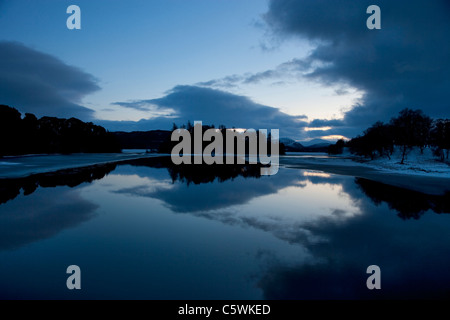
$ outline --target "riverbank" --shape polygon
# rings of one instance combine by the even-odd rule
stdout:
[[[334,174],[344,175],[367,179],[394,186],[416,191],[423,193],[437,195],[442,195],[450,191],[450,165],[437,163],[435,165],[421,166],[420,162],[414,162],[410,160],[403,165],[399,164],[397,159],[373,161],[365,161],[360,158],[346,155],[340,156],[329,156],[325,154],[320,155],[302,154],[289,154],[280,158],[280,165],[289,168],[316,170]]]
[[[140,152],[135,152],[113,153],[91,154],[84,153],[65,155],[56,154],[52,155],[32,155],[0,158],[0,179],[11,179],[22,178],[37,174],[46,173],[91,166],[112,163],[120,163],[126,161],[144,158],[164,156],[159,154]]]
[[[280,157],[280,167],[322,171],[327,173],[351,176],[367,179],[394,186],[416,191],[427,194],[442,195],[450,191],[450,165],[439,163],[430,163],[426,165],[410,161],[405,165],[401,165],[394,160],[364,161],[358,158],[346,155],[340,156],[329,156],[325,154],[311,153],[294,153]],[[54,172],[98,165],[120,163],[144,158],[168,156],[164,154],[147,153],[138,150],[117,154],[83,154],[61,155],[33,155],[17,157],[8,157],[0,159],[0,179],[16,179],[23,178],[38,174]]]

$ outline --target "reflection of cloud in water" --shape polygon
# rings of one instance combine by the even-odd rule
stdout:
[[[390,195],[391,188],[375,188],[378,194],[372,194],[367,185],[356,184],[354,178],[299,170],[282,169],[276,176],[260,178],[237,178],[233,181],[218,182],[187,186],[179,181],[171,184],[172,188],[157,188],[146,192],[144,188],[135,188],[135,194],[159,199],[174,212],[185,213],[230,225],[261,230],[298,247],[309,259],[301,261],[292,256],[289,264],[275,253],[262,250],[257,256],[263,267],[258,283],[267,299],[325,299],[388,298],[422,298],[449,297],[450,279],[447,270],[450,263],[447,246],[450,242],[449,221],[440,219],[446,216],[430,215],[418,221],[403,221],[388,207],[398,208],[398,204],[417,196],[405,191],[395,193],[395,202]],[[373,264],[380,265],[382,272],[382,291],[371,291],[366,288],[366,268]],[[133,183],[137,187],[145,184],[145,176],[141,170],[141,180]],[[152,170],[147,170],[146,174],[152,177]],[[431,202],[440,204],[444,198]],[[133,195],[133,188],[125,191]],[[378,206],[374,204],[373,199],[379,201]]]
[[[18,202],[14,200],[0,206],[0,250],[15,249],[24,245],[52,237],[65,229],[73,227],[94,217],[97,206],[83,199],[76,190],[61,187],[52,189],[40,189],[31,195],[19,197]]]
[[[228,180],[221,183],[216,181],[207,183],[185,185],[185,183],[178,181],[173,182],[167,178],[168,174],[164,179],[159,176],[156,180],[153,175],[160,174],[160,170],[149,168],[146,171],[140,168],[139,177],[134,176],[134,185],[128,185],[124,189],[123,187],[113,192],[120,193],[124,193],[132,195],[155,198],[161,200],[174,212],[187,213],[201,212],[215,210],[245,203],[254,198],[277,192],[281,188],[289,184],[293,184],[297,177],[280,173],[272,177],[264,177],[260,179],[237,177],[232,180]]]
[[[152,175],[160,175],[160,170],[149,168],[145,171],[140,167],[139,176],[133,175],[124,176],[119,168],[117,172],[121,178],[121,188],[112,192],[159,199],[171,210],[178,213],[186,213],[231,225],[254,228],[271,233],[278,238],[293,244],[297,243],[326,241],[326,239],[316,236],[304,227],[306,223],[317,220],[325,216],[339,223],[360,213],[359,209],[353,205],[351,198],[342,190],[341,180],[351,178],[317,174],[313,171],[309,176],[306,171],[286,169],[282,170],[275,176],[256,178],[248,178],[238,177],[233,180],[225,181],[221,183],[215,182],[187,185],[179,181],[173,183],[169,180],[160,176],[156,180]],[[115,179],[113,174],[109,179]],[[124,173],[129,169],[125,168]]]
[[[252,200],[246,205],[235,206],[225,210],[218,210],[194,213],[196,215],[223,222],[227,224],[238,225],[242,227],[252,227],[272,234],[278,238],[293,244],[303,245],[312,243],[327,242],[327,238],[311,232],[308,228],[310,224],[325,218],[338,225],[355,216],[361,214],[359,208],[353,205],[350,197],[344,193],[339,185],[322,183],[314,184],[310,181],[304,181],[304,186],[289,186],[278,190],[276,194],[271,194]]]
[[[303,174],[304,176],[309,177],[319,177],[330,178],[331,176],[331,174],[326,173],[322,172],[310,171],[304,171]]]
[[[116,168],[116,164],[105,164],[101,165],[96,165],[92,166],[60,170],[55,172],[51,172],[32,175],[27,177],[14,179],[0,179],[0,205],[16,198],[21,192],[22,189],[25,196],[26,196],[31,194],[40,188],[45,188],[63,186],[75,187],[83,183],[90,182],[101,179]]]
[[[344,191],[350,196],[364,214],[347,220],[338,226],[332,217],[324,217],[303,226],[316,236],[326,238],[329,242],[310,243],[304,242],[303,244],[319,263],[290,266],[275,262],[269,265],[259,283],[266,299],[371,299],[446,298],[450,298],[450,277],[447,272],[450,261],[447,248],[450,241],[450,235],[448,231],[450,220],[438,215],[430,215],[422,221],[402,221],[385,205],[375,206],[352,180],[343,180]],[[367,290],[365,284],[367,279],[366,268],[373,264],[380,266],[382,274],[382,290]]]
[[[174,186],[169,179],[162,180],[149,177],[142,178],[136,175],[127,176],[121,175],[115,175],[111,177],[110,181],[116,178],[120,181],[121,188],[114,191],[115,193],[146,197],[146,196],[153,197],[150,195],[160,192],[166,191],[170,191],[174,189]],[[135,183],[140,180],[140,185]]]

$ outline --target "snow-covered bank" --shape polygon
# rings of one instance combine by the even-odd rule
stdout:
[[[330,155],[323,153],[287,153],[287,156],[294,157],[304,162],[320,163],[324,165],[353,166],[363,166],[381,171],[385,173],[394,173],[411,175],[432,176],[442,178],[450,178],[450,159],[443,162],[438,159],[429,148],[425,148],[422,153],[419,148],[409,151],[403,165],[401,162],[402,156],[400,150],[396,149],[389,159],[387,156],[376,158],[373,160],[353,155],[347,150],[341,155]]]
[[[60,155],[32,155],[16,157],[7,157],[0,159],[0,179],[11,178],[23,178],[35,174],[53,172],[66,169],[85,167],[95,165],[110,163],[116,163],[129,160],[138,159],[146,157],[152,157],[163,156],[160,154],[148,154],[140,152],[130,152],[128,153],[117,153],[112,154],[108,153],[102,154],[82,154]]]
[[[395,152],[390,159],[386,158],[380,158],[373,160],[369,160],[354,156],[348,153],[335,156],[329,156],[325,154],[316,155],[312,154],[291,153],[280,158],[280,165],[293,168],[319,170],[325,172],[364,178],[428,194],[443,194],[450,191],[450,165],[439,161],[433,156],[430,150],[424,150],[424,154],[420,154],[420,150],[413,150],[408,156],[404,164],[400,164],[401,160],[401,154]]]
[[[394,151],[394,152],[390,159],[383,157],[366,162],[364,164],[377,169],[381,169],[385,172],[398,173],[428,176],[443,177],[450,178],[450,166],[448,162],[443,162],[433,155],[432,150],[428,148],[424,148],[423,153],[417,148],[409,151],[403,165],[401,162],[402,156],[399,150]]]
[[[417,150],[410,153],[404,165],[400,164],[401,155],[394,153],[390,160],[386,158],[380,158],[370,161],[346,153],[338,156],[330,156],[324,153],[289,153],[285,156],[280,156],[280,166],[285,167],[312,170],[317,170],[329,173],[345,175],[368,179],[429,194],[442,194],[450,191],[450,165],[439,161],[432,155],[430,150],[425,150],[423,155]],[[7,157],[0,159],[0,179],[6,179],[23,178],[35,174],[45,173],[68,169],[111,163],[119,163],[124,161],[150,157],[168,156],[169,155],[146,153],[142,150],[130,151],[118,154],[83,154],[61,155],[34,155],[18,157]]]

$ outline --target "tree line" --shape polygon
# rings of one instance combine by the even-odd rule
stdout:
[[[76,118],[64,119],[53,117],[43,117],[39,119],[33,114],[27,112],[22,118],[22,114],[14,108],[4,105],[0,105],[0,156],[31,154],[42,154],[59,153],[66,154],[83,152],[84,153],[108,153],[121,152],[121,147],[116,137],[105,129],[90,122],[86,123]]]
[[[388,123],[378,121],[360,135],[346,142],[342,139],[328,149],[328,154],[338,154],[342,153],[344,147],[348,147],[350,152],[354,154],[374,159],[378,157],[387,157],[390,159],[394,151],[394,147],[399,148],[402,157],[401,162],[403,164],[409,151],[416,147],[423,153],[424,149],[428,147],[432,149],[435,156],[444,161],[449,158],[450,144],[450,119],[433,119],[424,114],[422,110],[414,110],[406,108],[401,111],[397,117],[393,117]]]
[[[258,143],[255,149],[251,149],[248,135],[246,135],[246,131],[242,132],[237,132],[236,128],[227,128],[223,125],[221,125],[216,129],[215,124],[211,125],[202,125],[202,137],[207,130],[214,129],[219,130],[223,138],[222,152],[230,153],[230,150],[226,150],[227,140],[228,137],[226,133],[228,131],[232,131],[237,134],[231,138],[235,140],[233,144],[234,148],[233,153],[238,155],[238,144],[243,142],[245,147],[245,154],[250,154],[249,150],[254,150],[257,155],[259,152],[259,145]],[[278,141],[271,144],[271,133],[269,132],[265,138],[267,142],[267,154],[271,155],[272,148],[278,147],[279,155],[283,155],[286,153],[284,144]],[[158,153],[166,153],[170,154],[175,146],[180,142],[176,141],[172,141],[170,135],[160,145],[158,149]],[[172,127],[172,132],[179,129],[183,129],[188,131],[193,138],[194,134],[194,126],[189,120],[187,124],[183,124],[179,127],[174,123]],[[205,148],[210,143],[202,140],[202,144],[201,149],[204,150]],[[256,141],[259,141],[259,135],[262,134],[259,130],[255,132]],[[194,146],[193,143],[191,153],[194,154]]]

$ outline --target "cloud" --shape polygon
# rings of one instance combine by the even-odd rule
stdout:
[[[448,232],[441,232],[442,237],[432,236],[441,230],[438,226],[443,224],[442,217],[427,211],[434,218],[413,221],[409,224],[403,223],[387,206],[372,202],[371,194],[364,194],[355,180],[339,176],[333,176],[338,185],[342,185],[342,194],[348,195],[351,202],[358,207],[363,214],[344,220],[337,220],[332,216],[326,216],[301,226],[319,239],[330,239],[330,241],[315,242],[299,241],[298,244],[304,247],[314,258],[313,263],[295,263],[288,265],[275,261],[263,272],[259,285],[264,292],[264,299],[274,300],[343,299],[424,299],[442,298],[448,296],[449,277],[445,267],[449,264],[449,256],[441,253],[446,251],[446,241],[450,240]],[[380,266],[382,273],[382,290],[368,290],[365,284],[369,275],[366,272],[367,267],[373,264]],[[392,199],[407,204],[408,200],[415,196],[414,192],[398,188],[402,199]],[[390,192],[377,187],[375,191],[388,197]],[[424,261],[434,261],[427,264],[425,275],[424,272]],[[412,283],[411,278],[418,279]]]
[[[449,117],[448,92],[450,92],[450,44],[448,40],[450,3],[444,0],[439,0],[425,4],[420,0],[402,1],[381,0],[376,3],[381,9],[381,30],[369,30],[366,26],[366,20],[369,16],[366,12],[367,7],[374,3],[365,0],[359,1],[345,0],[341,1],[271,0],[264,19],[275,35],[282,39],[295,37],[309,40],[316,45],[304,62],[313,68],[304,77],[313,81],[318,81],[325,85],[347,85],[357,89],[364,93],[362,99],[345,112],[343,129],[353,136],[359,133],[377,120],[387,121],[405,107],[422,109],[425,113],[433,117]]]
[[[265,81],[272,81],[274,85],[283,82],[285,82],[280,80],[295,79],[299,79],[311,70],[313,63],[312,61],[297,59],[293,59],[279,65],[272,69],[254,73],[245,73],[240,75],[236,74],[217,79],[197,83],[198,86],[227,89],[237,87],[244,84],[258,84]]]
[[[144,119],[137,122],[127,121],[95,121],[112,131],[121,130],[129,131],[130,130],[171,129],[173,123],[180,125],[192,121],[203,121],[203,125],[212,124],[218,126],[222,124],[228,127],[262,129],[280,129],[280,136],[301,136],[301,129],[307,125],[306,116],[302,115],[296,116],[289,115],[276,108],[259,104],[246,97],[215,89],[196,86],[176,86],[164,97],[157,99],[134,101],[133,105],[138,106],[142,104],[155,106],[156,110],[170,110],[174,112],[167,115],[154,115],[149,119]],[[124,106],[121,101],[114,104]]]
[[[320,119],[316,119],[312,121],[311,121],[309,125],[309,127],[326,127],[330,126],[337,127],[343,126],[343,121],[339,119],[326,120]]]
[[[162,108],[152,102],[152,100],[133,100],[135,101],[123,102],[115,102],[111,104],[114,105],[119,106],[121,107],[133,109],[139,111],[151,112],[153,116],[171,116],[175,112],[173,109],[167,108]]]
[[[209,80],[207,81],[197,83],[196,85],[201,86],[209,87],[222,88],[230,88],[235,87],[240,83],[241,83],[245,80],[246,76],[244,75],[238,75],[234,74],[234,75],[227,76],[222,78]]]
[[[126,166],[120,166],[117,174],[138,174],[143,180],[137,180],[135,185],[114,192],[158,199],[173,212],[192,215],[232,226],[255,229],[291,245],[295,248],[295,254],[288,257],[278,251],[268,249],[257,252],[258,275],[255,279],[265,298],[275,300],[302,299],[414,299],[426,297],[438,298],[447,297],[450,277],[446,269],[449,264],[450,257],[445,254],[450,236],[442,220],[446,217],[427,212],[430,217],[420,222],[413,220],[405,224],[388,206],[402,204],[410,212],[410,199],[419,197],[425,208],[435,208],[436,201],[425,201],[435,199],[445,202],[445,195],[439,197],[420,195],[415,192],[397,188],[380,192],[380,187],[375,185],[362,187],[360,179],[339,175],[321,176],[316,173],[285,169],[274,176],[259,179],[239,177],[231,181],[186,185],[179,181],[172,184],[168,175],[161,169],[140,167],[141,171],[132,170],[127,172]],[[264,204],[266,200],[276,194],[282,198],[286,196],[286,190],[296,193],[295,203],[302,204],[295,209],[286,202],[283,210],[273,211],[269,204],[250,209],[246,204],[260,197],[257,202]],[[367,290],[367,267],[373,264],[380,266],[382,273],[382,290]],[[314,198],[308,195],[311,190],[320,190],[321,197]],[[424,261],[432,261],[426,267],[433,271],[423,276]],[[310,204],[316,201],[320,204],[320,210],[311,210]],[[326,202],[329,196],[335,196],[339,201]],[[158,186],[155,181],[165,182]],[[366,181],[369,185],[374,182]]]
[[[15,107],[23,113],[29,112],[41,116],[74,117],[86,120],[92,119],[94,111],[79,104],[83,97],[100,89],[95,78],[91,75],[75,67],[66,64],[57,58],[48,54],[37,51],[17,42],[0,41],[0,103]]]
[[[163,184],[158,185],[153,182],[157,179],[153,179],[154,170],[144,170],[137,174],[146,180],[145,184],[120,189],[114,191],[115,193],[154,198],[161,200],[169,208],[174,212],[181,213],[189,213],[210,219],[231,222],[234,224],[241,223],[239,217],[230,217],[227,211],[223,211],[219,214],[216,210],[223,210],[232,208],[233,206],[245,204],[255,198],[275,193],[279,190],[288,186],[296,185],[302,177],[288,173],[278,173],[276,179],[271,179],[267,177],[245,177],[241,176],[233,177],[233,179],[220,182],[220,174],[216,174],[214,183],[209,183],[190,184],[186,188],[186,181],[178,181],[174,183],[169,179]],[[264,184],[257,180],[264,179]],[[224,217],[220,216],[223,212]]]
[[[14,201],[1,205],[0,210],[0,251],[15,249],[31,243],[50,238],[64,230],[78,225],[95,217],[96,213],[97,205],[86,200],[81,197],[78,191],[69,189],[59,188],[53,189],[43,189],[31,195],[21,198],[20,201]],[[50,203],[49,199],[54,199]]]

